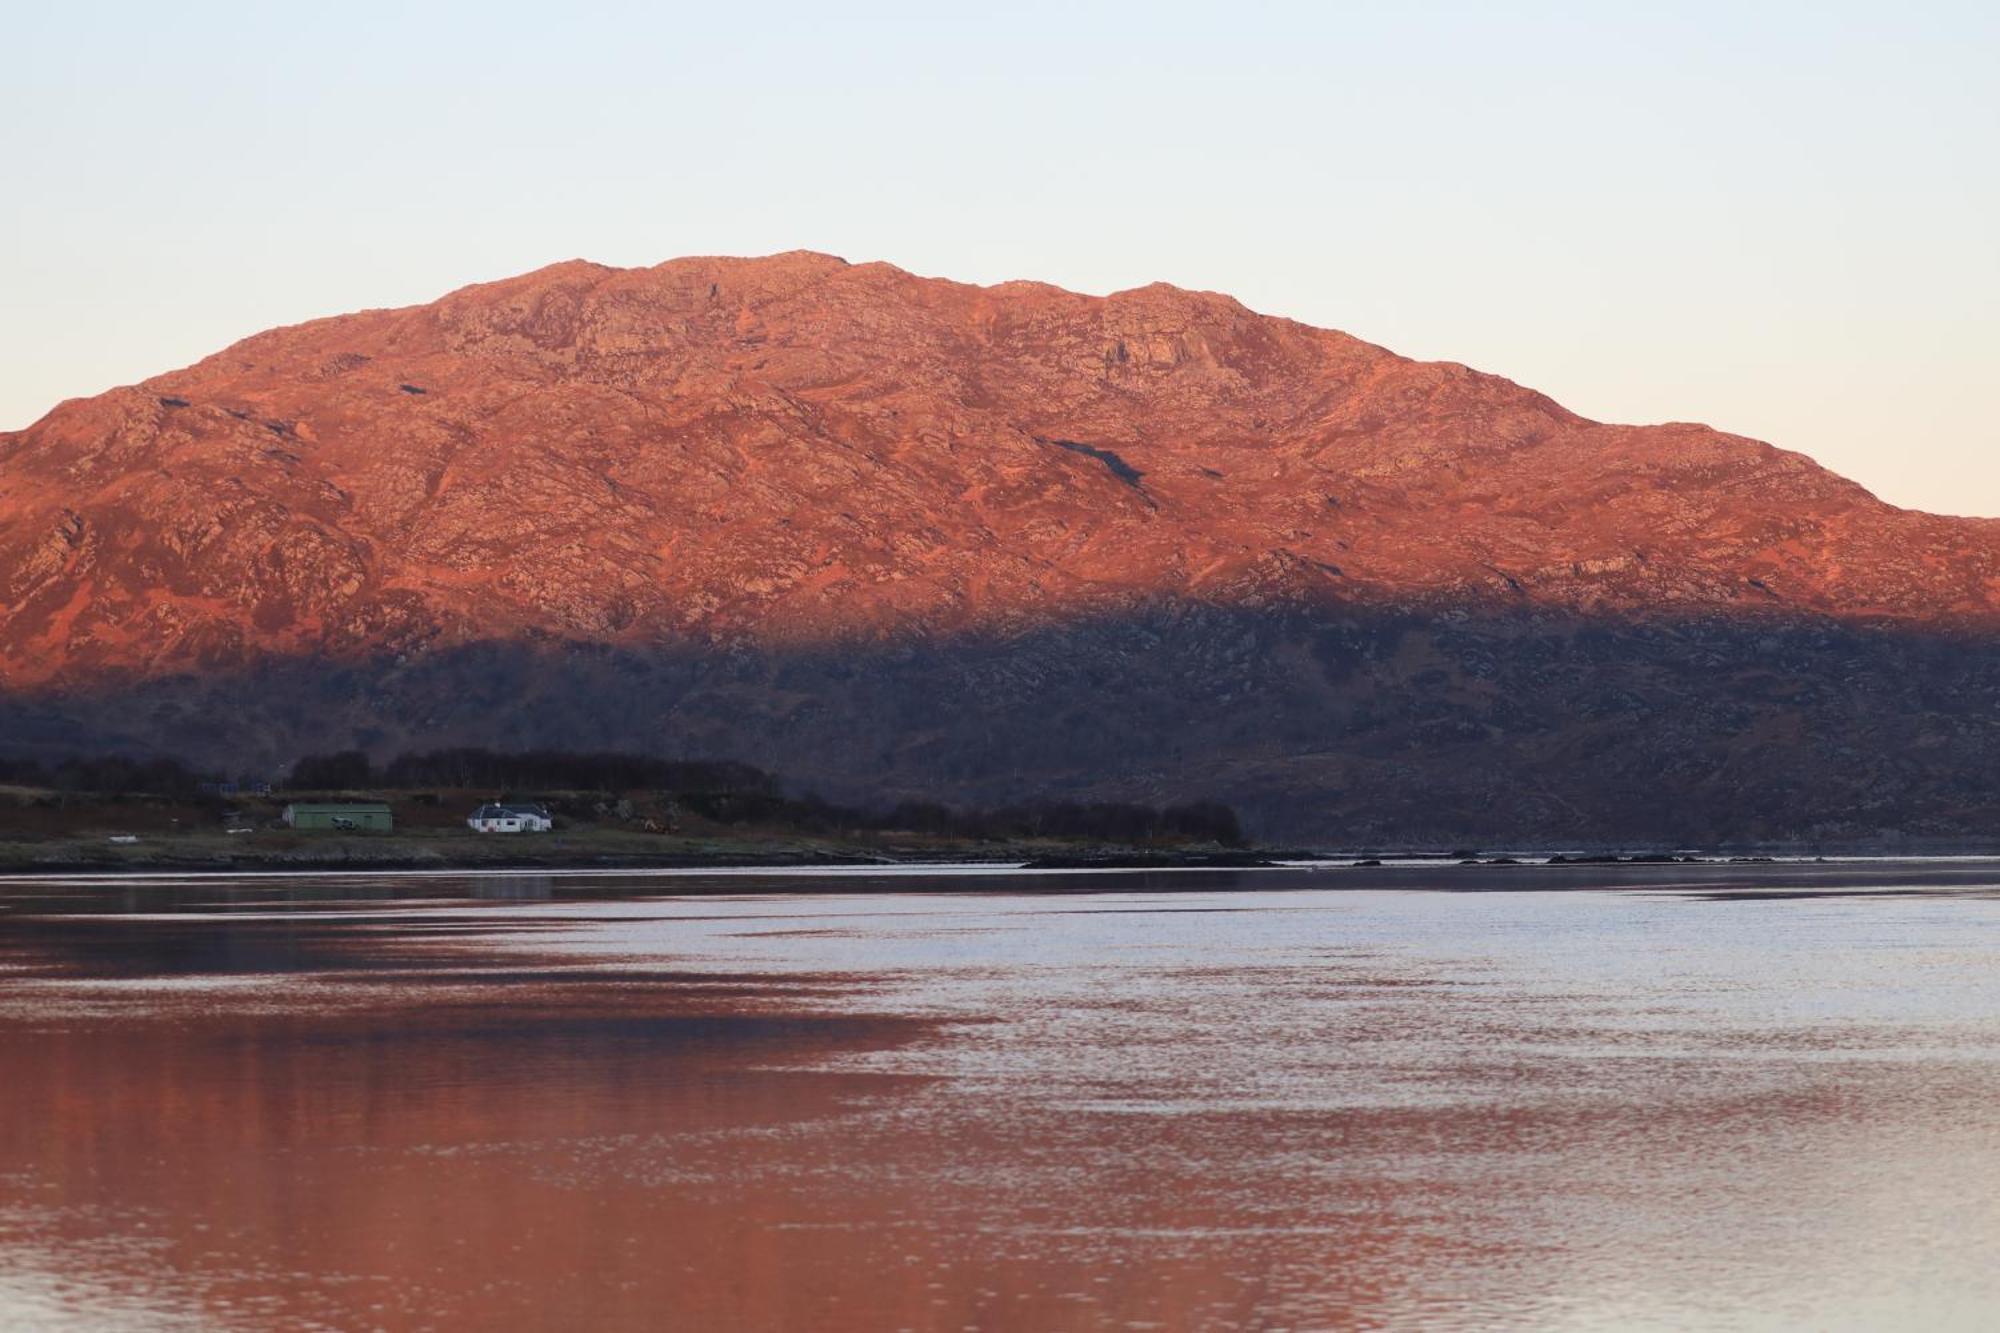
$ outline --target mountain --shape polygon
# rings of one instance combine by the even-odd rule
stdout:
[[[1593,423],[1510,381],[1250,311],[1226,297],[1157,285],[1096,299],[1025,281],[982,288],[796,252],[762,259],[686,259],[632,271],[573,261],[406,309],[365,312],[258,334],[184,370],[62,406],[0,442],[0,739],[12,749],[158,748],[245,769],[342,746],[590,744],[742,757],[844,796],[1213,796],[1235,801],[1266,834],[1320,838],[1976,835],[1994,826],[2000,523],[1901,511],[1796,454],[1698,426]]]

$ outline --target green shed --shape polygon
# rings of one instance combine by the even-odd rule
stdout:
[[[351,803],[293,803],[286,806],[282,818],[287,825],[300,830],[392,831],[393,818],[389,805],[379,802],[355,802]]]

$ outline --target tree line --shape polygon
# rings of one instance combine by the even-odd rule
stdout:
[[[137,758],[119,755],[100,756],[75,756],[53,761],[0,757],[0,784],[40,788],[81,795],[116,796],[144,794],[174,797],[196,796],[205,779],[179,759],[163,757]]]
[[[827,801],[815,795],[788,796],[780,777],[750,764],[715,760],[672,760],[623,752],[515,751],[457,748],[403,754],[378,767],[360,750],[309,756],[294,765],[286,785],[293,790],[311,791],[476,788],[505,793],[510,799],[545,798],[558,812],[580,817],[598,816],[607,803],[593,796],[639,791],[655,792],[679,808],[720,824],[779,824],[805,832],[894,831],[967,838],[1043,837],[1117,842],[1210,841],[1235,847],[1245,842],[1239,821],[1231,807],[1211,800],[1156,806],[1125,802],[1025,802],[993,808],[956,807],[937,802],[904,802],[879,811]]]
[[[378,767],[365,752],[354,750],[304,757],[293,765],[285,785],[294,790],[344,790],[441,788],[542,789],[557,791],[660,791],[776,794],[781,786],[776,776],[749,764],[718,760],[674,760],[623,752],[576,752],[552,750],[501,751],[464,747],[405,753]]]
[[[1158,806],[1124,802],[1057,802],[1014,803],[990,809],[952,807],[933,802],[902,802],[876,818],[880,828],[973,838],[1043,837],[1133,843],[1156,841],[1200,841],[1240,847],[1246,842],[1237,816],[1229,805],[1209,800]]]

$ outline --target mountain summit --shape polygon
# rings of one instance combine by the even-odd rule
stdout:
[[[1983,801],[1990,628],[2000,607],[2000,524],[1901,511],[1796,454],[1697,425],[1606,426],[1506,380],[1250,311],[1227,297],[1155,285],[1097,299],[1026,281],[974,287],[807,252],[619,270],[576,260],[407,309],[363,312],[258,334],[184,370],[59,407],[25,431],[0,435],[0,682],[19,747],[90,743],[178,747],[221,762],[278,762],[306,747],[589,741],[737,754],[845,791],[1233,796],[1287,832],[1476,833],[1494,792],[1512,793],[1494,827],[1640,829],[1641,778],[1700,784],[1698,831],[1868,830],[1901,820],[1896,792],[1956,784],[1934,831],[1952,832]],[[1869,814],[1849,777],[1830,808],[1807,762],[1829,724],[1863,739],[1910,726],[1934,737]],[[1762,780],[1791,794],[1742,802],[1742,822],[1716,803]]]

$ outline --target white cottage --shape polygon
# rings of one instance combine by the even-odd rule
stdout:
[[[533,804],[508,804],[490,803],[481,806],[468,818],[467,823],[473,830],[484,833],[548,832],[553,828],[553,820],[545,806]]]

